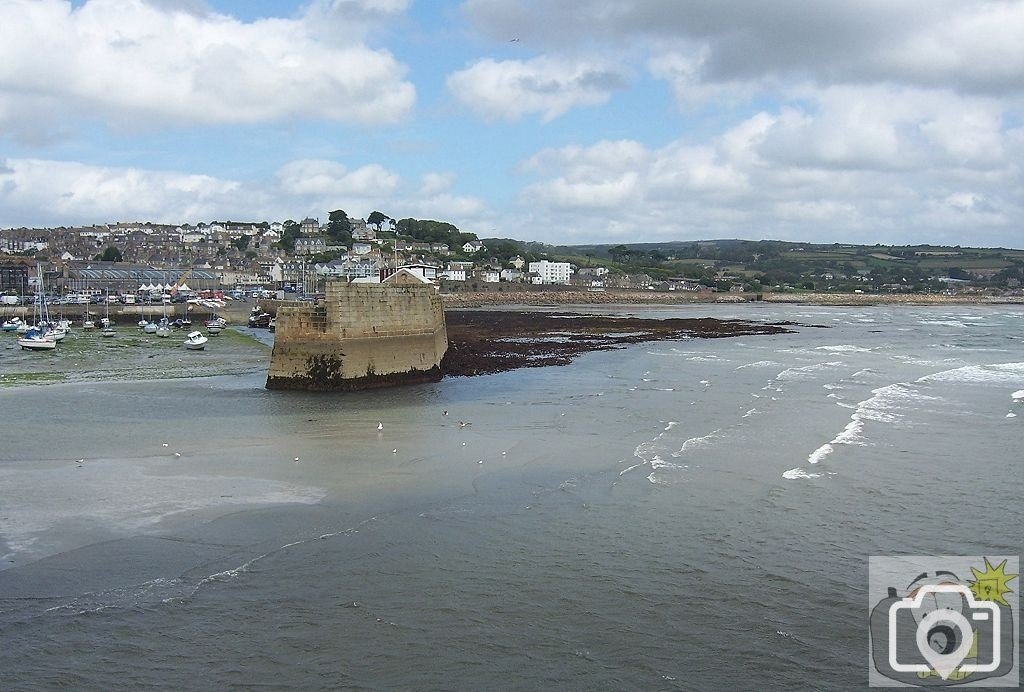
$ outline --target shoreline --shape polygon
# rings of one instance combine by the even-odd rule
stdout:
[[[549,306],[554,305],[669,305],[748,304],[846,306],[902,305],[919,306],[972,305],[984,306],[997,305],[1024,305],[1024,296],[991,297],[987,296],[953,296],[914,294],[785,293],[762,293],[759,301],[754,294],[656,292],[650,291],[615,291],[593,292],[585,290],[565,290],[561,291],[487,291],[460,293],[442,293],[441,298],[446,309],[474,308],[493,305]]]

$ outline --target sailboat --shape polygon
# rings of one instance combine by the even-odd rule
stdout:
[[[105,299],[105,308],[104,325],[101,331],[101,336],[108,338],[114,337],[116,333],[112,326],[109,317],[109,292],[106,292]]]
[[[24,350],[39,351],[56,349],[57,340],[51,332],[47,307],[45,300],[39,300],[34,307],[34,316],[35,326],[27,329],[17,341],[18,345]],[[37,264],[37,269],[40,279],[40,285],[42,289],[42,273]],[[41,290],[41,294],[45,296],[45,291]]]
[[[167,311],[166,302],[163,302],[163,315],[157,325],[155,332],[156,336],[164,338],[169,337],[171,333],[171,327],[166,312]]]

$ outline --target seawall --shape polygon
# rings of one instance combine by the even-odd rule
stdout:
[[[438,380],[443,376],[439,365],[449,345],[441,301],[432,285],[353,284],[331,280],[326,287],[324,300],[318,306],[282,307],[277,311],[275,340],[266,386],[270,389],[293,389],[319,391],[346,391]]]

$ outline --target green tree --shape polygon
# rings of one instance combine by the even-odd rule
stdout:
[[[113,262],[119,262],[123,261],[123,254],[119,249],[113,246],[108,246],[104,251],[101,256],[97,257],[102,261]]]
[[[289,219],[284,222],[281,240],[279,241],[279,245],[289,253],[294,252],[295,242],[300,235],[301,225],[293,220]]]
[[[243,235],[238,238],[232,240],[231,244],[240,251],[244,251],[248,248],[250,241],[250,236],[246,235]]]
[[[366,221],[367,225],[374,226],[379,230],[384,222],[391,218],[379,211],[374,210],[368,217]]]

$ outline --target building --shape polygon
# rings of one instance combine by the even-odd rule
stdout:
[[[321,228],[317,218],[308,217],[302,220],[300,228],[300,233],[303,235],[315,235],[320,233]]]
[[[522,270],[526,263],[524,258],[518,255],[510,259],[509,263],[514,269],[518,270]]]
[[[464,243],[462,247],[463,251],[467,254],[474,254],[485,249],[484,245],[481,241],[477,240],[471,240]]]
[[[535,274],[539,280],[534,283],[569,285],[572,271],[571,264],[566,262],[553,262],[546,260],[542,260],[537,262],[531,262],[528,267],[529,274]]]
[[[317,254],[326,251],[326,243],[323,238],[315,237],[301,237],[295,240],[294,252],[298,255],[304,255]]]

